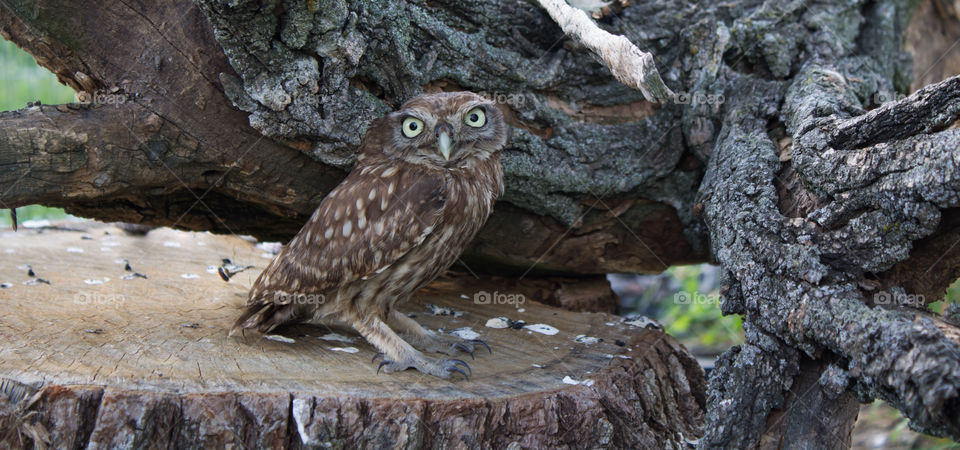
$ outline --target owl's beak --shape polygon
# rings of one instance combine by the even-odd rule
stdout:
[[[437,131],[437,141],[440,152],[445,159],[445,160],[449,161],[452,147],[452,140],[450,136],[453,128],[447,124],[443,124]]]
[[[449,160],[451,151],[452,143],[450,136],[446,132],[441,133],[438,141],[440,151],[443,156],[445,160]]]

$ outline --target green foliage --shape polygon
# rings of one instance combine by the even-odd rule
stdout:
[[[55,75],[38,65],[32,56],[23,51],[11,42],[0,39],[0,98],[0,111],[21,109],[29,102],[39,101],[45,104],[60,104],[74,101],[74,93],[72,89],[59,83]]]
[[[17,208],[18,222],[23,223],[30,220],[59,220],[74,217],[67,214],[63,209],[57,208],[51,208],[39,205],[31,205],[23,207]],[[7,227],[11,225],[10,214],[5,210],[0,213],[0,225]]]
[[[664,325],[668,333],[689,344],[695,345],[725,347],[743,342],[742,321],[740,315],[723,316],[720,310],[719,301],[719,288],[703,282],[701,266],[673,266],[666,272],[677,281],[680,288],[662,302],[666,310],[659,319]]]
[[[960,444],[945,438],[940,438],[913,431],[909,427],[909,419],[903,417],[901,413],[881,400],[876,400],[872,403],[861,407],[854,434],[853,448],[886,448],[909,449],[960,449]]]
[[[947,290],[946,294],[943,300],[931,303],[929,306],[930,310],[942,315],[948,304],[960,302],[960,280],[955,280]]]
[[[55,75],[38,65],[32,56],[23,51],[11,42],[0,39],[0,111],[14,110],[24,108],[28,102],[40,101],[44,104],[60,104],[74,101],[74,93],[72,89],[59,83]],[[69,216],[61,209],[33,205],[17,209],[19,221],[39,219],[61,219]],[[9,212],[0,212],[0,225],[9,226],[11,222]]]
[[[722,347],[742,343],[742,318],[738,315],[723,317],[719,308],[719,294],[717,286],[703,279],[703,266],[676,266],[666,270],[666,276],[671,277],[670,290],[654,292],[659,298],[653,301],[660,306],[657,317],[665,326],[668,333],[676,337],[686,344],[694,345]],[[947,305],[960,301],[960,280],[956,280],[948,289],[944,300],[930,303],[929,310],[942,315]],[[625,304],[625,313],[637,309]]]

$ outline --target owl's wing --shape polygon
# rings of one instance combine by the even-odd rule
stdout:
[[[323,200],[309,221],[259,277],[251,290],[247,310],[236,323],[241,328],[257,328],[266,331],[286,321],[294,320],[295,309],[287,308],[288,317],[273,317],[283,312],[276,307],[288,304],[300,294],[310,295],[327,292],[339,286],[383,271],[424,240],[434,229],[442,216],[446,200],[445,175],[410,164],[393,163],[357,168]]]

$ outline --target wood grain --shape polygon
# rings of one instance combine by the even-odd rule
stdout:
[[[0,377],[31,392],[43,390],[31,419],[52,433],[49,441],[69,447],[133,446],[144,438],[170,446],[187,445],[296,446],[309,443],[371,444],[393,440],[401,447],[460,442],[472,447],[482,442],[503,444],[577,446],[590,442],[631,445],[655,439],[680,441],[697,436],[703,418],[704,374],[682,347],[661,331],[629,325],[613,315],[564,311],[524,299],[523,304],[479,304],[473,301],[475,293],[498,291],[497,283],[457,274],[432,283],[403,308],[432,330],[469,327],[489,343],[494,353],[478,352],[470,380],[442,380],[411,371],[388,375],[376,373],[375,350],[352,330],[340,325],[286,327],[277,333],[294,342],[283,342],[255,335],[233,338],[226,334],[246,298],[247,288],[272,255],[237,237],[157,229],[142,237],[127,235],[117,227],[90,222],[69,225],[75,230],[31,229],[0,233],[0,281],[12,285],[0,291]],[[486,327],[487,319],[501,316],[554,327],[560,331],[552,336],[523,329]],[[216,272],[224,257],[241,266],[254,265],[225,283]],[[435,316],[426,311],[429,303],[463,312],[463,316]],[[590,345],[574,341],[579,334],[603,340]],[[328,333],[337,333],[354,342],[323,340]],[[7,413],[27,398],[8,398]],[[564,383],[565,377],[593,385]],[[25,284],[40,277],[50,283]],[[148,276],[123,280],[134,272]],[[334,350],[355,347],[356,353]],[[6,437],[16,442],[16,432]]]

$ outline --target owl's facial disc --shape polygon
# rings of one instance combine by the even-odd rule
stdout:
[[[496,105],[471,92],[424,94],[407,102],[397,111],[384,118],[382,123],[392,125],[390,141],[383,141],[377,149],[390,157],[417,164],[427,164],[437,167],[472,167],[475,162],[485,160],[503,148],[508,136],[508,130],[504,122],[502,113]]]

